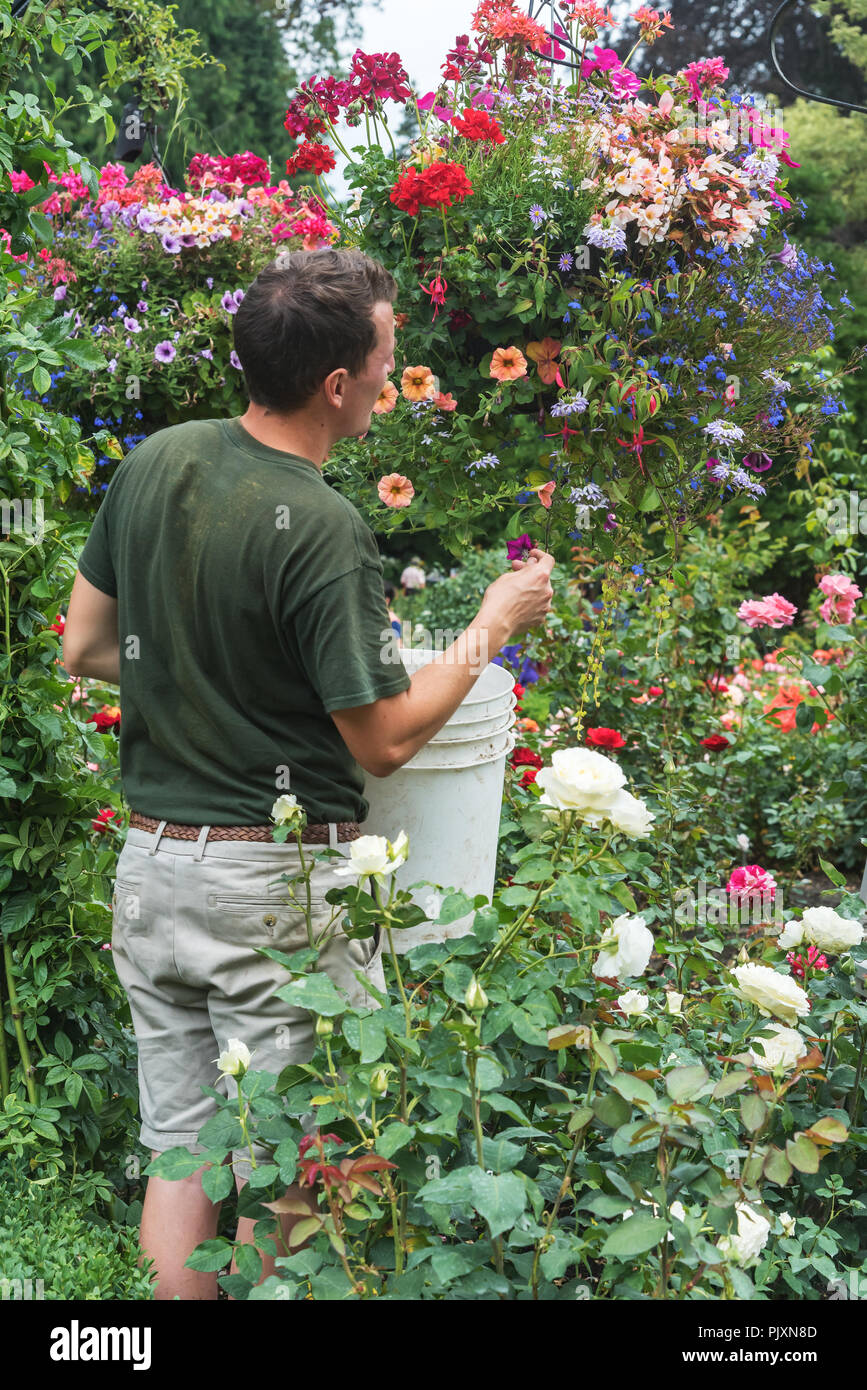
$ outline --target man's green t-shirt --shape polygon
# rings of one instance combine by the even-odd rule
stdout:
[[[407,689],[411,680],[396,654],[384,596],[382,566],[374,537],[353,506],[330,486],[312,461],[261,444],[235,419],[190,422],[161,430],[140,444],[118,465],[78,562],[87,581],[118,600],[120,651],[120,764],[124,792],[131,810],[174,822],[223,825],[267,823],[276,797],[294,792],[311,822],[365,820],[364,775],[330,717],[330,711],[364,705]]]

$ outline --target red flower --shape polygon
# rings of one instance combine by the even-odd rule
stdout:
[[[663,695],[664,691],[662,687],[656,686],[651,686],[648,690],[648,694],[653,697],[657,697]]]
[[[586,743],[592,747],[620,748],[625,746],[625,741],[617,731],[604,727],[588,728],[586,734]]]
[[[535,768],[527,768],[522,775],[520,781],[521,788],[526,788],[532,783],[536,782],[537,773],[539,769]]]
[[[475,110],[471,107],[465,109],[462,117],[455,117],[450,124],[465,138],[474,141],[490,141],[497,144],[504,143],[506,138],[502,129],[496,120],[483,110]]]
[[[390,99],[403,104],[413,95],[407,84],[409,78],[397,53],[384,53],[366,54],[358,48],[352,58],[351,73],[355,81],[351,83],[352,98],[362,100],[369,110],[373,110],[377,100]]]
[[[537,770],[544,766],[544,760],[539,754],[527,747],[520,747],[515,749],[510,758],[510,762],[514,767],[527,765]]]
[[[109,830],[116,828],[109,823],[114,819],[120,820],[121,816],[119,812],[115,812],[109,808],[104,808],[98,812],[97,817],[91,823],[93,830],[103,833]]]
[[[474,192],[463,165],[442,160],[438,160],[423,170],[410,169],[401,175],[391,190],[390,199],[396,206],[414,216],[418,215],[421,207],[433,208],[452,205],[453,200],[458,203]]]
[[[435,306],[432,320],[435,321],[440,308],[444,306],[446,293],[448,289],[448,283],[439,274],[434,277],[429,286],[425,287],[423,282],[419,282],[424,294],[430,296],[431,304]]]
[[[294,155],[286,163],[287,175],[291,177],[301,171],[311,170],[318,175],[333,170],[336,166],[336,162],[333,152],[329,146],[316,142],[304,142],[299,146]]]
[[[48,629],[53,631],[60,635],[64,633],[66,618],[60,613]]]
[[[91,716],[87,722],[94,722],[99,732],[103,732],[118,725],[121,719],[121,712],[120,707],[103,706],[101,709]]]
[[[720,751],[724,748],[730,746],[730,741],[725,737],[721,735],[715,734],[700,740],[701,745],[711,751]]]

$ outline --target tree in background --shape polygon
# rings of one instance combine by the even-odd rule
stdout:
[[[703,57],[721,56],[731,71],[730,85],[787,101],[792,94],[774,70],[769,57],[768,30],[780,0],[677,0],[671,7],[675,27],[650,48],[636,54],[630,66],[639,74],[673,72]],[[865,42],[852,11],[865,9],[865,0],[826,0],[825,10],[850,10],[848,18],[815,13],[821,6],[803,3],[787,15],[777,36],[777,55],[782,69],[793,83],[809,91],[858,104],[867,101],[867,86],[863,72],[852,60],[857,51],[856,34]]]
[[[362,34],[350,0],[208,0],[207,6],[192,0],[167,5],[163,0],[108,0],[112,34],[125,58],[124,84],[118,89],[116,119],[124,102],[146,100],[156,115],[163,156],[170,179],[179,182],[190,156],[195,152],[234,153],[249,149],[272,160],[277,171],[294,146],[283,126],[281,114],[299,81],[339,62],[345,49]],[[38,76],[29,79],[27,91],[44,91],[41,79],[55,82],[59,99],[76,99],[65,112],[61,128],[65,136],[96,165],[114,159],[114,133],[95,123],[87,95],[76,97],[76,86],[91,92],[114,77],[106,71],[104,52],[98,49],[73,65],[48,50]],[[131,167],[152,157],[147,149],[139,161],[131,161]],[[160,94],[161,73],[166,77]]]

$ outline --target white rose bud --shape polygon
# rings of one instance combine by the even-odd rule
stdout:
[[[669,1014],[675,1016],[682,1016],[682,1006],[684,995],[672,990],[667,992],[666,997],[666,1007]]]
[[[271,817],[278,824],[298,825],[306,821],[306,814],[294,794],[284,794],[277,799],[272,806]]]
[[[792,950],[801,945],[803,938],[803,925],[798,921],[794,919],[785,923],[784,929],[777,941],[778,948],[785,951]]]
[[[653,937],[643,917],[624,914],[614,920],[601,938],[599,955],[593,965],[592,972],[596,977],[621,979],[642,976],[647,967],[653,948]]]
[[[650,997],[631,988],[617,998],[617,1004],[627,1017],[641,1015],[647,1012]]]
[[[796,1220],[787,1212],[780,1212],[778,1215],[784,1235],[790,1238],[794,1236],[796,1224]]]
[[[467,988],[464,1000],[466,1008],[471,1012],[481,1013],[488,1007],[489,999],[474,975]]]
[[[221,1053],[217,1061],[218,1070],[224,1075],[242,1077],[249,1067],[252,1054],[243,1042],[237,1039],[229,1038],[227,1044],[227,1050]]]
[[[722,1237],[717,1243],[719,1251],[726,1258],[745,1266],[756,1262],[767,1241],[770,1231],[770,1222],[746,1203],[739,1201],[736,1205],[738,1230],[736,1235]]]

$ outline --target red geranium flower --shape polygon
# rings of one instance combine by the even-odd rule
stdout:
[[[720,751],[724,748],[730,746],[730,741],[725,737],[721,735],[715,734],[700,740],[701,745],[711,751]]]
[[[620,748],[625,746],[625,742],[620,733],[612,729],[604,727],[588,728],[586,734],[586,743],[592,747]]]
[[[391,190],[390,199],[396,206],[414,216],[418,215],[421,207],[433,208],[452,205],[453,200],[458,203],[474,192],[463,165],[442,160],[438,160],[423,170],[410,169],[401,175]]]
[[[336,166],[335,157],[330,147],[320,142],[312,142],[306,141],[299,146],[294,155],[286,163],[287,175],[291,177],[301,171],[311,170],[318,175],[333,170]]]
[[[117,828],[109,823],[114,819],[121,820],[120,813],[114,811],[110,808],[104,808],[98,812],[97,816],[91,823],[93,830],[103,833],[111,829]]]
[[[475,110],[471,107],[465,109],[462,117],[455,117],[450,124],[465,138],[474,141],[490,141],[497,144],[505,143],[505,135],[501,127],[496,120],[483,110]]]

